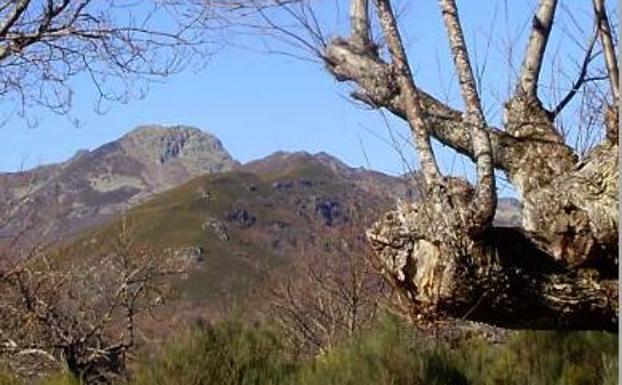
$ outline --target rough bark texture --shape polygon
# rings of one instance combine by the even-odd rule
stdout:
[[[482,156],[488,136],[492,166],[506,174],[522,197],[522,229],[493,228],[491,221],[475,225],[478,215],[471,202],[480,196],[477,189],[465,181],[450,177],[427,178],[425,198],[417,203],[402,205],[379,221],[367,232],[386,277],[410,302],[414,319],[433,321],[446,318],[462,318],[512,328],[618,330],[617,282],[618,278],[618,108],[611,106],[606,111],[606,138],[582,160],[555,129],[554,114],[544,108],[537,94],[537,82],[549,34],[553,26],[556,1],[542,0],[537,10],[516,90],[505,106],[503,129],[486,126],[478,104],[480,100],[469,73],[470,66],[454,1],[440,1],[467,111],[463,114],[415,87],[397,31],[397,22],[391,15],[391,2],[377,0],[377,12],[389,49],[391,63],[385,62],[378,51],[346,39],[335,39],[325,49],[323,58],[328,70],[337,80],[355,83],[353,97],[375,108],[385,108],[410,123],[416,138],[433,137],[480,165],[479,180],[486,171]],[[607,19],[601,2],[595,0],[595,14],[600,23]],[[604,33],[603,44],[606,50],[608,33]]]
[[[548,38],[553,25],[554,18],[557,5],[557,0],[541,0],[537,11],[532,20],[532,29],[521,70],[521,74],[517,92],[526,94],[531,97],[535,97],[537,93],[537,87],[538,79]]]

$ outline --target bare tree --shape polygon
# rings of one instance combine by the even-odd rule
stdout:
[[[421,201],[399,205],[366,232],[384,274],[410,305],[409,314],[420,323],[454,318],[472,320],[509,328],[578,330],[587,329],[618,331],[618,72],[615,36],[603,0],[594,0],[593,14],[611,92],[604,93],[600,141],[585,154],[568,143],[556,125],[556,119],[580,89],[602,77],[585,75],[593,70],[592,40],[571,90],[554,110],[548,110],[541,101],[540,78],[549,37],[556,24],[557,0],[540,0],[534,14],[531,29],[513,91],[501,107],[504,112],[503,127],[494,127],[486,120],[456,1],[439,0],[440,9],[463,100],[464,112],[454,108],[419,88],[410,67],[401,32],[407,28],[396,15],[394,0],[350,0],[350,36],[328,39],[323,31],[321,6],[311,1],[248,0],[238,7],[258,9],[261,21],[247,25],[274,33],[317,56],[336,79],[354,85],[353,98],[375,109],[386,109],[408,124],[421,161],[425,193]],[[495,228],[492,222],[498,196],[494,171],[503,172],[522,199],[522,228]],[[431,140],[439,142],[471,160],[477,173],[475,183],[450,175],[441,175]],[[380,37],[370,44],[372,34]]]
[[[65,249],[45,255],[34,254],[26,261],[0,275],[0,359],[20,375],[31,377],[46,373],[46,369],[65,369],[85,383],[106,383],[125,372],[127,355],[137,344],[140,318],[162,305],[167,297],[171,275],[183,274],[186,263],[178,258],[156,255],[132,240],[125,226],[115,241],[114,251],[103,255],[83,256],[67,255]]]
[[[60,113],[66,113],[71,105],[73,90],[69,80],[80,75],[91,81],[99,96],[100,101],[127,101],[130,96],[139,96],[145,89],[143,82],[167,76],[179,70],[199,54],[204,54],[216,47],[216,37],[210,33],[216,31],[216,23],[210,16],[210,9],[200,1],[148,0],[131,1],[127,0],[96,1],[90,0],[4,0],[0,2],[0,94],[3,104],[15,103],[19,113],[24,114],[28,107],[39,105]],[[200,19],[202,28],[197,27]]]
[[[317,354],[328,350],[345,337],[353,334],[367,327],[382,307],[389,290],[372,266],[371,251],[365,241],[357,221],[352,222],[344,229],[326,235],[324,252],[311,254],[303,249],[299,256],[299,262],[286,273],[280,270],[265,273],[270,312],[286,334],[294,354]]]

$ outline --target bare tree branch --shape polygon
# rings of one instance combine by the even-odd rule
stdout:
[[[532,29],[521,70],[517,91],[533,98],[537,98],[537,85],[545,50],[553,23],[557,4],[557,0],[541,0],[536,13],[533,18]]]
[[[329,349],[344,338],[368,327],[380,308],[380,304],[388,294],[386,286],[374,270],[369,247],[361,236],[358,220],[362,219],[357,216],[350,221],[350,225],[341,231],[327,234],[325,242],[326,251],[321,254],[312,254],[305,250],[300,252],[300,260],[295,269],[285,274],[281,271],[267,270],[264,275],[271,313],[284,330],[294,353],[306,355],[313,355]],[[350,210],[353,216],[357,211]]]
[[[135,242],[124,227],[115,243],[115,250],[104,255],[89,256],[63,255],[64,250],[57,254],[35,254],[0,276],[0,357],[10,364],[17,373],[26,376],[32,373],[43,373],[50,363],[54,365],[53,370],[63,366],[79,379],[87,383],[99,383],[124,374],[126,367],[127,352],[137,345],[135,330],[139,327],[139,317],[162,305],[166,299],[170,278],[184,273],[186,261],[175,256],[157,256]]]
[[[479,231],[491,224],[495,214],[497,197],[490,139],[486,128],[487,126],[481,104],[481,99],[478,93],[471,65],[458,14],[457,7],[454,0],[439,0],[448,35],[466,109],[465,121],[471,128],[472,144],[477,170],[478,179],[473,204],[473,215],[471,219],[474,223],[475,228]]]
[[[29,0],[19,0],[13,5],[13,9],[11,13],[6,17],[4,22],[0,26],[0,36],[5,36],[10,28],[11,28],[26,10],[29,5],[31,1]]]
[[[369,7],[368,0],[354,0],[351,2],[350,19],[351,27],[352,31],[351,35],[353,43],[363,47],[367,46],[371,43],[369,13]]]
[[[614,99],[614,105],[617,105],[619,100],[619,73],[617,59],[613,42],[611,29],[604,4],[604,0],[593,0],[594,10],[598,24],[598,30],[605,57],[605,61],[609,77],[611,89]]]
[[[419,155],[423,174],[427,182],[431,184],[439,178],[440,174],[433,151],[430,144],[430,134],[421,109],[421,103],[409,66],[408,61],[399,32],[397,23],[389,0],[376,0],[378,14],[385,36],[392,61],[392,68],[396,74],[396,81],[403,95],[407,119],[413,134],[414,143]]]
[[[35,2],[21,0],[0,10],[0,98],[6,102],[15,103],[21,115],[25,115],[28,108],[34,106],[43,106],[59,113],[67,113],[71,106],[73,91],[66,80],[80,73],[87,72],[94,81],[101,100],[125,101],[139,93],[145,82],[177,72],[194,59],[216,48],[216,44],[207,37],[209,33],[216,30],[217,23],[210,21],[209,8],[199,2],[153,1],[122,4],[115,2],[98,3],[91,0],[70,0]]]
[[[587,76],[588,72],[588,68],[590,63],[594,58],[592,54],[596,39],[597,39],[597,30],[590,39],[590,40],[586,49],[585,55],[583,60],[581,66],[578,77],[573,84],[570,90],[561,100],[553,110],[553,115],[556,116],[564,109],[573,98],[586,81],[590,80]]]

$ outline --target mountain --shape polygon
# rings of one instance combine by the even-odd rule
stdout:
[[[521,209],[522,211],[521,203],[518,199],[509,197],[502,197],[498,199],[497,205],[497,209],[495,214],[494,223],[496,226],[511,227],[520,227],[522,219],[521,216]]]
[[[0,219],[0,239],[10,239],[18,234],[27,244],[56,239],[94,225],[100,224],[126,209],[158,193],[179,185],[199,175],[230,170],[238,165],[215,136],[195,128],[184,126],[167,126],[149,125],[138,127],[118,140],[106,144],[92,151],[82,150],[66,162],[38,167],[28,171],[0,174],[0,208],[4,214]]]

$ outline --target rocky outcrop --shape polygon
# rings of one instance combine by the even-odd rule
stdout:
[[[212,135],[193,127],[185,126],[166,126],[149,125],[138,127],[120,139],[119,144],[129,156],[145,166],[145,170],[155,180],[161,179],[164,184],[171,183],[167,178],[174,177],[176,172],[194,176],[214,172],[227,171],[237,165],[218,139]],[[180,184],[176,181],[172,181],[175,185]]]
[[[336,219],[341,215],[340,205],[337,201],[329,199],[321,200],[316,203],[315,208],[316,213],[322,218],[324,222],[327,226],[331,226]]]
[[[204,222],[201,227],[203,231],[209,231],[213,232],[220,241],[226,242],[230,239],[228,227],[223,223],[217,219],[210,216],[208,216]]]
[[[226,216],[228,220],[236,226],[242,229],[248,228],[254,225],[256,221],[256,216],[247,210],[239,207],[235,207],[229,211]]]

